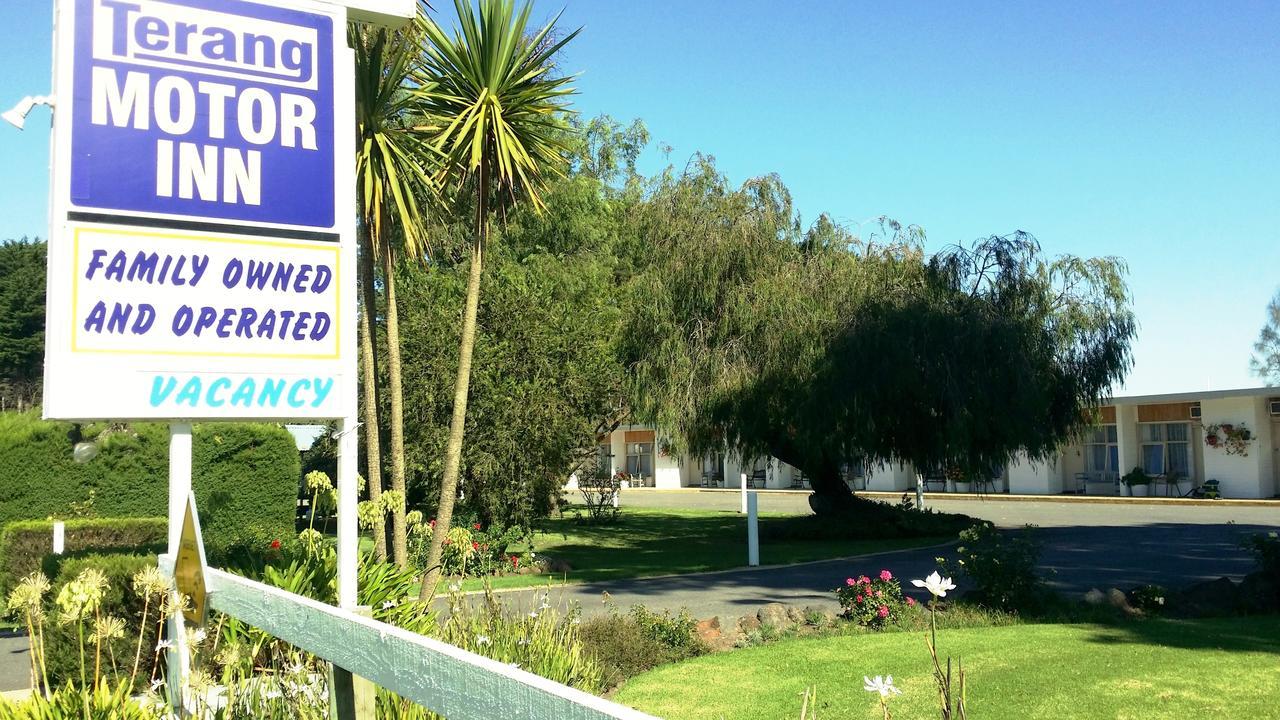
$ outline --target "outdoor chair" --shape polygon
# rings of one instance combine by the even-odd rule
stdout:
[[[765,470],[761,469],[759,470],[754,470],[747,480],[747,488],[765,488],[767,476]]]
[[[1156,478],[1165,485],[1165,497],[1177,497],[1181,496],[1181,481],[1190,479],[1178,474],[1174,473]]]
[[[973,482],[975,492],[980,493],[995,493],[995,479],[990,477],[978,477]]]
[[[792,475],[791,489],[803,489],[807,483],[807,479],[803,472],[798,471]]]
[[[1075,494],[1083,495],[1087,494],[1087,485],[1089,478],[1089,474],[1084,472],[1079,472],[1074,475],[1075,488],[1074,489]]]
[[[934,477],[924,477],[923,480],[925,490],[930,492],[939,491],[945,491],[946,487],[946,477],[936,476]],[[937,484],[937,489],[935,490],[931,487]]]

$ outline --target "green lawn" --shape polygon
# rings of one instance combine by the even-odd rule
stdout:
[[[546,519],[533,537],[534,551],[567,562],[572,569],[565,577],[511,575],[490,579],[494,588],[513,588],[567,582],[574,583],[728,569],[747,565],[746,518],[735,512],[665,509],[661,510],[627,509],[615,525],[588,525],[572,517]],[[761,563],[765,565],[792,563],[938,544],[949,538],[933,537],[916,539],[779,541],[761,542]],[[789,515],[761,514],[761,528]],[[466,590],[479,589],[483,582],[472,579],[463,584]]]
[[[941,631],[939,641],[941,652],[963,657],[968,679],[969,716],[986,720],[1085,718],[1154,719],[1280,717],[1280,617],[1192,621],[1150,620],[1114,625],[1021,625]],[[820,719],[881,718],[877,698],[863,689],[863,676],[891,674],[904,694],[891,700],[894,720],[939,717],[922,633],[890,632],[793,640],[704,657],[658,669],[628,681],[615,699],[668,720],[733,718],[737,720],[793,718],[799,715],[800,695],[807,685],[817,685]]]

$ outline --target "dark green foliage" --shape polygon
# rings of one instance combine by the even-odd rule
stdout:
[[[150,553],[163,552],[167,539],[167,519],[162,518],[108,518],[68,520],[65,525],[65,555],[52,556],[52,520],[10,522],[0,529],[0,596],[7,594],[18,580],[37,570],[42,570],[49,577],[56,577],[58,565],[69,559],[92,553],[123,551]]]
[[[696,621],[684,612],[674,616],[668,612],[655,613],[640,605],[635,605],[626,616],[615,610],[606,615],[592,617],[581,621],[580,634],[585,652],[599,664],[602,670],[604,688],[613,688],[630,678],[661,665],[679,661],[705,654],[707,649],[694,633]]]
[[[5,241],[0,244],[0,397],[4,409],[33,405],[39,399],[43,368],[46,267],[46,243],[40,240]]]
[[[930,509],[921,512],[908,505],[893,505],[860,497],[853,497],[849,506],[838,515],[827,517],[812,515],[769,519],[760,525],[761,539],[786,540],[852,540],[889,538],[954,537],[974,522],[970,516],[940,512]]]
[[[76,625],[59,623],[55,600],[63,585],[75,579],[83,570],[91,567],[100,570],[108,580],[107,589],[99,610],[100,615],[113,615],[125,620],[127,629],[124,637],[112,641],[110,650],[104,645],[102,657],[103,668],[109,669],[112,652],[120,672],[115,675],[127,679],[137,645],[137,632],[143,611],[143,599],[135,592],[132,580],[134,574],[149,566],[155,566],[157,561],[154,555],[128,554],[102,554],[70,559],[62,562],[53,581],[46,605],[50,616],[45,626],[45,640],[50,681],[55,687],[72,680],[79,682],[80,654]],[[143,629],[142,664],[135,690],[140,691],[149,685],[151,665],[157,638],[157,611],[152,602],[148,626]],[[93,618],[85,621],[86,639],[92,632]],[[92,661],[92,645],[86,640],[88,658]]]
[[[707,159],[698,158],[684,174],[663,177],[636,213],[636,231],[650,251],[625,321],[624,350],[634,381],[630,396],[640,417],[671,433],[671,443],[698,454],[727,447],[749,457],[771,455],[805,470],[819,495],[837,499],[848,495],[837,469],[848,460],[905,461],[918,467],[955,466],[969,473],[988,472],[1020,450],[1035,458],[1049,454],[1087,422],[1087,413],[1128,369],[1134,325],[1119,259],[1044,258],[1032,236],[1020,232],[925,256],[921,230],[886,221],[879,236],[861,240],[825,218],[803,233],[787,190],[776,177],[755,178],[734,189]]]
[[[91,424],[74,426],[68,423],[42,421],[34,414],[0,414],[0,473],[6,492],[0,496],[0,525],[17,520],[80,517],[150,517],[167,515],[168,431],[165,425],[150,423],[123,425]],[[204,537],[211,563],[241,545],[258,545],[292,535],[299,482],[299,458],[293,437],[279,425],[227,423],[197,425],[193,437],[193,479]],[[71,451],[75,440],[95,441],[99,449],[97,456],[85,463],[75,463]]]
[[[994,608],[1025,613],[1035,613],[1052,601],[1052,594],[1037,575],[1036,568],[1040,556],[1042,544],[1033,525],[1015,533],[1003,532],[988,524],[978,524],[960,533],[961,544],[956,550],[955,562],[944,561],[945,571],[955,574],[966,599]]]

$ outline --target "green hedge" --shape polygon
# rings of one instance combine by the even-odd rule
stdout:
[[[114,661],[117,670],[116,678],[128,678],[136,650],[140,631],[143,635],[140,668],[134,691],[139,692],[148,686],[155,657],[154,650],[157,639],[157,613],[153,603],[149,610],[149,620],[143,628],[140,621],[145,604],[134,589],[132,576],[148,566],[155,566],[157,561],[154,555],[128,554],[103,554],[65,560],[54,577],[45,607],[50,619],[44,625],[47,668],[52,686],[58,687],[68,682],[79,682],[80,654],[77,630],[74,625],[59,623],[55,598],[64,585],[74,579],[84,570],[91,567],[102,571],[109,584],[99,609],[100,615],[113,615],[126,621],[125,636],[103,646],[101,662],[108,671]],[[92,674],[93,646],[87,643],[88,674]],[[86,635],[91,631],[93,619],[86,622]]]
[[[84,424],[77,430],[71,423],[43,421],[34,414],[0,414],[0,521],[0,527],[12,521],[72,517],[150,517],[167,515],[168,467],[168,428],[156,422],[124,425]],[[280,425],[241,423],[197,424],[193,437],[193,481],[206,546],[213,557],[241,545],[263,543],[293,534],[301,462],[292,436]],[[77,440],[95,441],[100,451],[92,460],[79,464],[72,459],[72,444]]]
[[[52,577],[57,573],[58,558],[72,558],[92,552],[128,551],[163,552],[167,541],[167,519],[161,518],[112,518],[71,520],[66,522],[64,556],[52,556],[52,521],[48,520],[11,522],[0,529],[0,596],[6,595],[17,581],[34,571],[43,569],[47,576]]]

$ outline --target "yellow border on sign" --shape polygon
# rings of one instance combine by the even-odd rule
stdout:
[[[253,240],[203,235],[164,233],[84,227],[76,227],[74,231],[72,265],[71,352],[102,354],[211,357],[286,359],[336,359],[340,357],[342,308],[340,246],[322,248],[314,245],[262,240]],[[185,240],[191,240],[319,251],[331,251],[335,254],[334,263],[335,303],[337,310],[334,320],[334,340],[335,348],[332,354],[244,353],[162,350],[98,349],[77,347],[77,340],[79,324],[76,311],[78,307],[79,255],[80,234],[85,231],[102,234]]]

